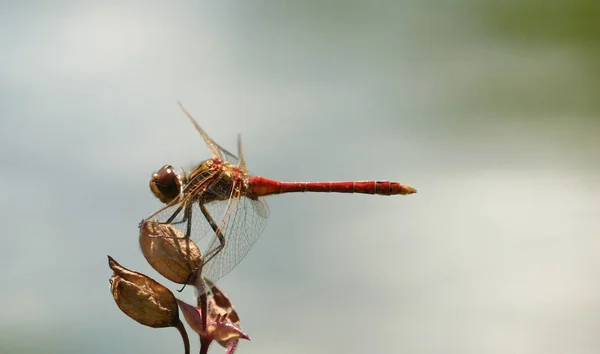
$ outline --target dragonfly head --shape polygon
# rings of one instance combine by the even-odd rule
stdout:
[[[163,203],[168,204],[180,195],[182,188],[182,179],[173,167],[169,165],[165,165],[152,175],[149,182],[149,186],[153,194]]]

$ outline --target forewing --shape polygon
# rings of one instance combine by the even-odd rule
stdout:
[[[182,103],[178,101],[178,104],[183,112],[186,116],[192,123],[196,129],[200,134],[205,142],[209,151],[213,158],[219,158],[230,163],[235,164],[239,164],[239,158],[225,149],[214,141],[200,126],[182,104]]]
[[[196,129],[200,134],[205,142],[209,151],[213,158],[219,158],[224,159],[224,156],[221,155],[220,146],[212,140],[204,130],[200,126],[195,120],[192,116],[185,108],[181,102],[177,101],[178,104],[183,112],[186,116],[192,123]]]

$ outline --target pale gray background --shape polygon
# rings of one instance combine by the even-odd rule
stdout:
[[[0,214],[2,218],[0,271],[0,353],[180,353],[183,349],[175,329],[155,330],[137,325],[118,310],[108,290],[110,273],[105,255],[163,281],[143,260],[137,242],[137,223],[160,205],[146,187],[150,174],[164,163],[188,167],[208,157],[204,144],[174,103],[180,99],[215,140],[233,151],[237,134],[242,132],[248,165],[253,173],[285,180],[393,179],[415,186],[420,193],[406,197],[312,194],[269,197],[271,213],[265,233],[240,266],[220,283],[239,309],[243,328],[254,340],[240,344],[239,353],[597,353],[600,348],[600,146],[599,27],[600,9],[593,1],[551,2],[540,8],[533,2],[436,2],[307,1],[292,6],[279,1],[76,2],[56,1],[1,2],[0,7]],[[192,301],[189,289],[182,298]]]

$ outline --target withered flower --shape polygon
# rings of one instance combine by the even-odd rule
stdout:
[[[196,244],[191,239],[186,239],[184,234],[179,230],[169,224],[164,224],[152,221],[143,221],[140,225],[139,242],[144,256],[151,266],[158,272],[166,278],[178,284],[195,284],[195,276],[191,276],[196,271],[203,261],[200,251]]]
[[[185,352],[189,354],[189,340],[182,322],[180,322],[177,302],[172,292],[161,284],[141,273],[130,270],[117,263],[112,257],[108,256],[109,266],[114,272],[109,281],[111,285],[110,288],[114,299],[120,309],[128,316],[143,325],[155,328],[176,327],[181,334],[184,341]]]
[[[239,327],[240,319],[232,304],[230,299],[213,283],[209,280],[205,279],[207,286],[210,287],[210,295],[208,298],[208,304],[209,318],[217,318],[219,317],[237,327]],[[217,339],[221,345],[226,346],[226,339],[221,340]],[[248,337],[243,339],[249,339]]]
[[[200,335],[203,353],[207,351],[209,346],[212,341],[216,341],[223,346],[227,348],[227,353],[233,353],[237,345],[238,339],[245,339],[250,340],[249,336],[244,333],[239,327],[239,317],[233,308],[230,301],[225,294],[218,289],[215,285],[207,281],[211,289],[207,294],[208,300],[208,309],[207,328],[203,331],[203,321],[201,309],[188,304],[178,299],[177,300],[186,320],[191,328]]]

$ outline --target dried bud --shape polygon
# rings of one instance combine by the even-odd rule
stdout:
[[[190,239],[186,239],[184,234],[179,230],[169,224],[165,224],[152,221],[143,221],[140,225],[140,231],[139,242],[144,256],[149,263],[155,270],[166,278],[178,284],[195,284],[195,276],[190,277],[198,268],[203,262],[200,251],[196,244]]]
[[[182,337],[185,353],[190,354],[189,338],[184,326],[180,319],[176,300],[172,292],[157,282],[143,274],[133,271],[123,267],[115,261],[112,257],[108,256],[109,262],[109,266],[114,272],[109,281],[111,285],[111,291],[118,306],[126,315],[143,325],[155,328],[172,327],[176,327]]]
[[[179,321],[178,309],[175,297],[171,291],[157,282],[143,274],[127,269],[118,264],[112,257],[108,256],[110,268],[114,271],[113,275],[110,279],[111,291],[118,306],[124,313],[141,324],[151,327],[158,328],[176,326]]]

